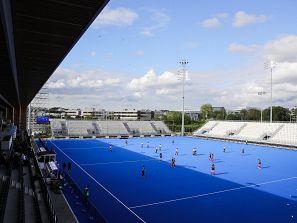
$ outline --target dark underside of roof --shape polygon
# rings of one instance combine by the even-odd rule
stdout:
[[[52,74],[92,22],[107,4],[108,0],[45,0],[31,1],[11,0],[8,8],[5,0],[0,0],[2,5],[1,13],[0,34],[0,105],[15,107],[28,105],[40,89]],[[11,27],[12,32],[8,32]],[[8,9],[9,13],[6,13]]]

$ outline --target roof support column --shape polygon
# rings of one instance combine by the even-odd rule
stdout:
[[[20,99],[19,88],[17,70],[17,66],[16,59],[14,42],[13,27],[12,16],[11,1],[9,0],[0,0],[0,12],[2,24],[6,41],[7,48],[11,67],[13,77],[15,86],[17,92],[18,102],[20,105]]]

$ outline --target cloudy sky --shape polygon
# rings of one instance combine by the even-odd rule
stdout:
[[[297,15],[296,11],[297,1],[289,0],[265,0],[257,1],[235,0],[152,0],[148,1],[132,0],[112,0],[94,22],[52,76],[47,83],[50,89],[50,105],[75,108],[91,107],[111,109],[132,108],[165,109],[181,109],[182,103],[182,83],[180,79],[181,68],[179,62],[184,59],[188,61],[185,85],[185,108],[197,110],[204,103],[210,103],[216,106],[224,106],[230,109],[246,107],[265,107],[270,105],[270,71],[264,69],[266,61],[276,60],[278,65],[273,68],[273,104],[288,107],[297,106],[297,31],[296,27]],[[263,96],[257,96],[260,91],[268,92]]]

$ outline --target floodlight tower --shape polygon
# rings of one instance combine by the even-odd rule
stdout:
[[[179,62],[182,66],[182,121],[181,136],[184,136],[184,86],[186,71],[186,66],[188,63],[188,61],[187,60],[183,60]]]
[[[270,60],[269,62],[264,64],[264,69],[269,70],[270,70],[271,81],[270,82],[270,101],[271,105],[270,110],[270,123],[272,123],[272,78],[273,70],[276,66],[277,65],[276,61]]]
[[[36,117],[39,116],[48,115],[49,99],[49,89],[47,85],[46,85],[41,88],[27,108],[27,122],[28,120],[27,126],[28,124],[27,129],[29,133],[46,133],[46,126],[42,125],[36,123]]]
[[[258,95],[261,96],[265,95],[267,93],[263,91],[262,92],[258,92]],[[261,124],[263,119],[262,116],[263,118],[262,114],[263,110],[261,105]]]

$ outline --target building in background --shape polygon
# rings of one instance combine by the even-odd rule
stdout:
[[[65,112],[65,118],[67,117],[76,118],[81,116],[81,110],[79,109],[66,109]]]
[[[59,107],[51,107],[53,108],[49,108],[49,117],[52,118],[64,118],[65,116],[65,112],[67,109]]]
[[[126,109],[124,109],[120,111],[115,111],[111,112],[114,120],[137,121],[148,121],[153,120],[154,116],[154,111],[148,110],[127,109]]]
[[[106,111],[104,109],[88,108],[83,108],[85,109],[81,109],[81,113],[80,116],[84,119],[91,119],[104,120],[106,117]]]
[[[187,110],[186,112],[185,110],[185,115],[189,116],[192,121],[198,121],[200,116],[200,111],[191,110]]]

